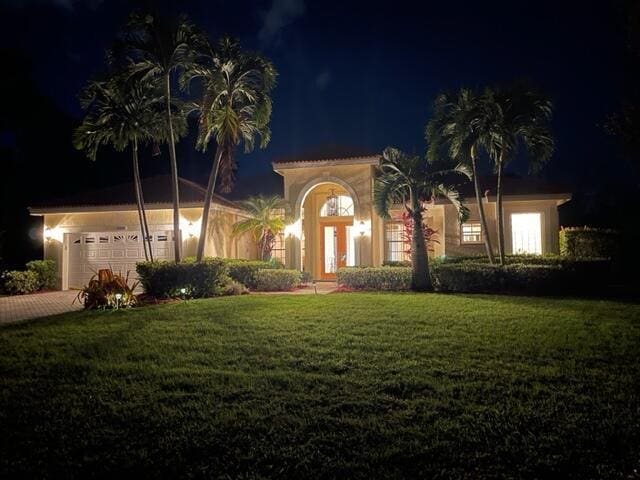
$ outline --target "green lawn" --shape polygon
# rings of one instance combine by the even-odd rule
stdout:
[[[323,296],[245,296],[186,302],[115,312],[75,313],[0,329],[0,477],[112,477],[124,472],[142,477],[289,478],[634,478],[634,469],[640,469],[640,305],[599,301],[516,297],[391,294],[338,294]]]

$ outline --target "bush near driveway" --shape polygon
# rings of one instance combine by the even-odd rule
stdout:
[[[42,290],[55,289],[57,281],[56,277],[57,273],[56,261],[48,259],[50,260],[37,260],[31,261],[26,264],[27,270],[35,273],[38,278],[38,290]]]
[[[210,297],[225,294],[225,288],[229,281],[228,271],[224,261],[218,258],[208,258],[200,263],[188,261],[177,264],[169,261],[140,262],[136,266],[137,273],[145,292],[151,296],[160,298],[173,297],[182,297],[182,288],[187,292],[183,295],[194,298]]]
[[[2,284],[2,289],[6,294],[13,295],[25,294],[32,293],[38,290],[39,284],[39,278],[36,272],[29,270],[25,271],[7,271],[2,273],[0,280]]]

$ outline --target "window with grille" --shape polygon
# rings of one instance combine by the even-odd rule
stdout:
[[[285,262],[285,236],[283,232],[276,235],[274,240],[273,247],[271,251],[271,258],[277,260],[278,260],[284,264]]]
[[[399,222],[387,222],[385,225],[385,260],[388,261],[399,262],[408,260],[407,247],[404,236],[404,224]]]
[[[461,229],[461,243],[466,244],[476,244],[482,242],[482,232],[481,225],[478,221],[473,223],[466,223],[462,224]]]
[[[324,217],[339,216],[354,216],[354,206],[353,201],[349,195],[337,195],[330,201],[326,201],[323,205],[320,211],[320,216]]]

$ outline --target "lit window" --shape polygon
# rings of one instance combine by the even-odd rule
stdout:
[[[408,254],[408,249],[405,240],[404,228],[405,228],[403,223],[395,222],[387,222],[385,225],[385,260],[387,261],[398,262],[407,261],[409,257]]]
[[[271,258],[279,261],[284,264],[285,262],[285,238],[284,231],[274,236],[272,251],[271,249]]]
[[[482,231],[480,223],[464,223],[461,227],[461,242],[468,244],[476,244],[482,242]]]
[[[512,249],[514,254],[542,254],[541,241],[541,213],[521,213],[521,214],[511,214],[512,240]]]
[[[326,201],[323,205],[320,211],[320,216],[324,217],[337,216],[354,216],[354,206],[351,197],[347,195],[337,195],[329,201]]]

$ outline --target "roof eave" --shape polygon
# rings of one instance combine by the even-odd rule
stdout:
[[[375,155],[373,156],[350,157],[344,158],[328,159],[306,160],[277,162],[272,162],[272,167],[275,172],[282,175],[281,170],[301,168],[313,168],[331,166],[358,165],[378,165],[380,161],[380,155]]]
[[[131,211],[137,210],[136,204],[119,204],[115,205],[90,205],[68,206],[34,207],[27,207],[31,216],[39,216],[51,214],[88,213],[103,213],[108,212]],[[246,212],[237,207],[233,207],[213,202],[212,206],[216,210],[225,211],[237,214],[246,215]],[[172,203],[146,203],[145,210],[164,210],[173,208]],[[202,202],[185,202],[180,204],[180,208],[197,208],[202,207]]]

